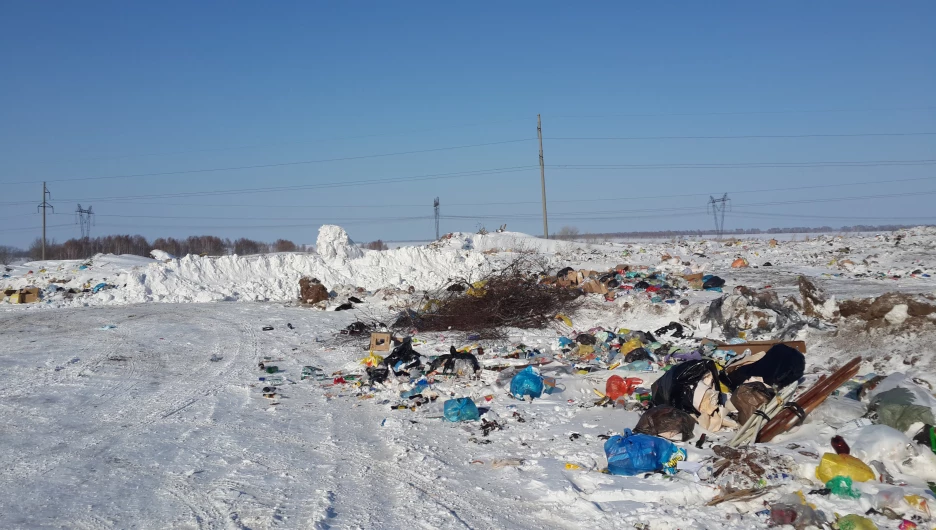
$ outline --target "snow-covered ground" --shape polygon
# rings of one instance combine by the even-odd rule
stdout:
[[[740,286],[774,289],[782,297],[799,293],[795,278],[805,274],[835,299],[830,304],[897,291],[931,296],[935,290],[936,229],[921,228],[888,234],[814,238],[774,245],[758,238],[729,245],[712,241],[593,245],[543,240],[521,234],[457,234],[431,245],[357,254],[342,231],[326,230],[316,246],[324,253],[212,258],[191,256],[165,261],[126,256],[97,256],[89,261],[27,263],[13,268],[0,282],[0,288],[41,287],[44,300],[34,304],[0,303],[0,518],[0,528],[626,528],[645,523],[651,530],[702,528],[742,529],[766,527],[764,504],[792,491],[822,488],[812,473],[841,416],[836,400],[802,427],[768,445],[774,455],[791,458],[795,471],[762,499],[705,506],[716,494],[716,486],[689,473],[627,477],[599,473],[606,464],[601,437],[636,425],[638,412],[593,405],[611,370],[577,374],[561,361],[542,368],[557,379],[559,391],[528,403],[509,397],[503,373],[485,370],[479,380],[436,381],[432,389],[442,397],[470,397],[503,427],[484,435],[478,422],[447,423],[425,408],[395,410],[406,383],[374,388],[332,383],[333,373],[361,374],[367,339],[337,335],[347,325],[366,316],[388,318],[408,299],[457,278],[474,279],[523,253],[553,270],[567,266],[604,270],[621,262],[675,273],[704,271],[726,278],[725,294]],[[807,341],[807,380],[856,355],[865,355],[860,374],[904,371],[930,384],[936,383],[935,333],[924,325],[865,330],[859,321],[831,320],[828,328],[803,327],[796,336]],[[722,330],[699,317],[720,292],[685,291],[689,305],[653,303],[636,293],[608,302],[596,294],[572,319],[578,331],[596,327],[651,330],[675,320],[685,323],[694,337],[723,338]],[[315,276],[336,293],[331,309],[355,292],[365,302],[351,311],[335,312],[297,306],[299,277]],[[515,330],[509,340],[484,342],[487,358],[502,355],[518,342],[558,354],[557,338],[572,331],[559,325],[535,331]],[[928,496],[925,482],[936,478],[936,456],[924,451],[890,470],[909,493]],[[865,513],[882,483],[858,483],[864,500],[808,495],[826,514]],[[464,344],[461,334],[423,333],[416,351],[432,357]],[[275,400],[264,398],[257,364],[267,356],[285,373]],[[693,443],[703,431],[697,425],[694,440],[683,445],[694,463],[713,455],[710,443],[697,449]],[[302,365],[322,366],[329,380],[299,379]],[[646,387],[662,373],[636,373]],[[731,269],[737,257],[746,257],[752,267]],[[709,433],[709,440],[727,441],[732,432]],[[897,526],[882,516],[873,516],[882,529]],[[108,288],[85,293],[103,282]]]

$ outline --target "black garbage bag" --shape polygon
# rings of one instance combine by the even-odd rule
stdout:
[[[640,331],[632,331],[630,334],[630,338],[638,338],[642,343],[647,344],[657,341],[654,335],[648,332]]]
[[[666,405],[673,406],[693,415],[702,414],[693,405],[694,392],[699,383],[707,374],[711,374],[716,382],[719,381],[719,374],[715,363],[712,359],[689,360],[673,367],[651,385],[651,405],[655,407]]]
[[[673,406],[664,405],[652,407],[643,414],[632,432],[661,437],[672,441],[683,442],[690,440],[693,436],[694,428],[697,422],[694,418],[685,412]]]
[[[595,336],[587,333],[582,333],[576,336],[576,342],[587,345],[593,345],[597,342]]]
[[[349,302],[347,303],[342,304],[335,308],[335,311],[341,311],[354,309],[352,303]]]
[[[357,321],[359,322],[354,322],[346,327],[341,333],[346,334],[354,335],[363,333],[369,329],[368,325],[363,322]]]
[[[366,368],[366,373],[371,384],[375,384],[385,382],[389,376],[391,370],[383,363],[377,366]]]
[[[713,288],[718,287],[723,287],[725,284],[725,280],[720,277],[713,275],[707,280],[703,284],[703,289]]]
[[[562,278],[566,277],[570,272],[574,271],[574,269],[570,267],[565,267],[557,272],[556,276],[561,279]]]
[[[354,296],[350,296],[347,301],[351,303],[355,303],[359,304],[364,302],[360,299]]]
[[[449,354],[440,356],[434,360],[429,366],[428,373],[439,371],[446,375],[470,375],[480,370],[481,368],[476,356],[468,352],[459,352],[452,346]]]
[[[676,322],[671,322],[671,323],[656,330],[653,332],[657,335],[663,335],[671,333],[673,337],[678,338],[682,338],[684,335],[684,327],[680,323]]]
[[[384,359],[383,363],[397,375],[401,375],[414,368],[422,368],[421,355],[413,349],[411,339],[407,336],[400,346],[395,347],[390,354]]]
[[[630,363],[642,360],[647,360],[653,362],[654,360],[653,358],[647,350],[643,348],[636,348],[625,355],[624,359],[624,363]]]
[[[784,344],[776,344],[762,354],[756,354],[751,357],[750,361],[746,360],[735,366],[729,366],[727,370],[727,383],[730,389],[734,391],[749,379],[755,377],[760,377],[766,385],[780,389],[798,380],[803,376],[805,369],[805,356],[797,350]]]
[[[642,280],[637,282],[634,286],[635,289],[646,289],[651,286],[650,285],[647,281]]]

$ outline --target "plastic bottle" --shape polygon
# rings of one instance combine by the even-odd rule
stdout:
[[[842,454],[849,455],[850,453],[850,449],[848,445],[842,437],[837,435],[838,436],[833,437],[831,441],[832,446],[836,453],[840,455]]]

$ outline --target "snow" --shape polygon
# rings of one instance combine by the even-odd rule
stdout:
[[[359,258],[363,256],[363,251],[353,243],[348,236],[347,232],[341,227],[333,225],[323,225],[320,229],[316,245],[316,249],[323,259],[328,260],[343,260]]]
[[[601,271],[622,262],[677,274],[702,271],[726,278],[725,295],[739,286],[774,289],[781,299],[799,293],[796,278],[803,273],[832,296],[815,311],[831,323],[842,301],[893,292],[932,295],[936,229],[922,227],[893,233],[814,237],[772,245],[762,236],[728,244],[709,240],[591,243],[545,240],[519,233],[453,234],[437,242],[382,251],[361,250],[339,226],[320,230],[316,253],[282,253],[254,256],[96,256],[89,260],[31,262],[14,266],[0,281],[0,288],[41,287],[44,299],[36,304],[0,304],[0,448],[0,528],[628,528],[647,523],[651,529],[766,529],[766,520],[755,513],[784,494],[821,488],[813,473],[832,436],[842,434],[860,459],[884,461],[904,492],[927,496],[926,481],[936,478],[936,456],[923,446],[909,445],[907,435],[879,425],[852,428],[848,421],[863,415],[862,403],[833,396],[799,428],[767,444],[773,454],[793,460],[798,473],[761,499],[704,506],[718,491],[689,470],[673,476],[621,477],[597,472],[606,465],[600,437],[634,427],[638,412],[592,405],[610,374],[639,377],[646,388],[663,373],[604,371],[578,375],[561,362],[541,365],[544,375],[556,377],[558,391],[528,403],[506,395],[511,371],[484,371],[477,381],[436,380],[431,389],[441,398],[470,397],[504,428],[483,435],[477,423],[448,424],[425,409],[392,410],[408,383],[370,390],[298,377],[303,365],[321,366],[326,374],[360,372],[367,340],[337,334],[355,319],[389,319],[404,305],[457,279],[472,280],[522,255],[552,271],[567,266]],[[931,386],[936,380],[933,332],[913,327],[910,307],[902,302],[887,312],[885,328],[866,330],[859,321],[837,321],[827,329],[804,327],[797,335],[808,343],[807,382],[858,354],[865,357],[859,374],[906,372],[877,387],[878,393],[909,377]],[[722,338],[722,330],[700,316],[721,293],[688,291],[689,306],[656,303],[633,293],[608,303],[595,294],[572,318],[577,331],[597,326],[649,330],[680,320],[695,337]],[[558,336],[572,331],[558,323],[552,328],[513,331],[507,341],[486,341],[483,366],[524,363],[491,358],[520,342],[556,354]],[[336,312],[297,306],[298,279],[314,276],[335,293],[330,308],[354,294],[364,301],[352,311]],[[856,513],[889,485],[863,482],[861,501],[808,495],[824,513]],[[420,334],[417,351],[434,357],[466,343],[459,333]],[[257,363],[268,357],[284,372],[276,400],[264,399]],[[690,469],[714,453],[686,442]],[[744,319],[742,299],[730,297],[723,310]],[[113,287],[66,296],[64,289],[89,290],[102,282]],[[746,257],[752,267],[731,270],[735,258]],[[723,444],[732,432],[708,434]],[[896,526],[875,515],[881,528]]]

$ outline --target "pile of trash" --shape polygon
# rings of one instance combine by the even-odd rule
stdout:
[[[603,295],[607,301],[613,301],[618,297],[641,293],[645,293],[653,303],[683,304],[688,305],[688,300],[682,298],[683,292],[689,290],[704,290],[720,292],[725,283],[724,279],[714,275],[695,273],[689,268],[683,270],[683,274],[670,274],[651,266],[635,266],[620,264],[605,272],[584,269],[578,270],[568,267],[559,270],[555,276],[542,275],[539,283],[569,289],[578,289],[585,293]]]
[[[790,524],[799,529],[836,523],[836,528],[885,528],[891,519],[902,528],[914,528],[930,522],[929,498],[936,495],[936,398],[925,382],[903,375],[858,374],[863,359],[859,357],[825,374],[806,374],[805,343],[798,341],[718,341],[691,338],[682,324],[675,322],[653,331],[592,329],[560,337],[553,348],[535,348],[521,343],[484,347],[476,343],[448,346],[448,353],[428,356],[418,351],[443,338],[390,335],[384,352],[372,351],[355,366],[329,376],[310,370],[309,379],[331,387],[340,387],[399,413],[409,413],[450,422],[478,422],[474,443],[491,444],[493,433],[524,421],[521,410],[511,404],[546,399],[600,375],[605,387],[593,389],[597,398],[589,402],[568,398],[583,410],[601,406],[641,413],[635,425],[610,426],[602,447],[608,465],[590,470],[620,476],[677,476],[707,486],[709,506],[729,503],[737,510],[770,525]],[[831,443],[824,449],[807,437],[825,432]],[[565,469],[587,471],[583,464],[569,463]]]

